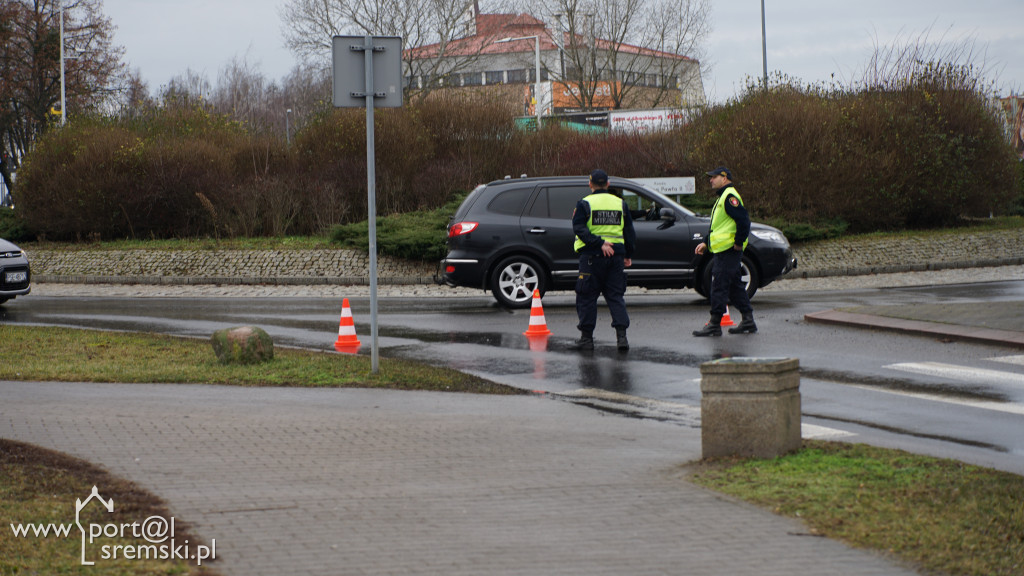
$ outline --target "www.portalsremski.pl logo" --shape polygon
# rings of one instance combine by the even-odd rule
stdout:
[[[200,566],[205,561],[216,559],[216,539],[211,540],[210,546],[200,544],[190,545],[188,539],[179,544],[175,539],[175,518],[153,515],[140,522],[101,523],[87,522],[83,524],[82,513],[94,501],[108,513],[114,513],[114,499],[104,499],[95,485],[86,500],[75,499],[75,523],[23,524],[9,524],[16,538],[34,537],[39,538],[57,537],[64,538],[79,536],[81,540],[81,565],[95,565],[98,560],[193,560]],[[131,543],[131,539],[143,539],[145,543]]]

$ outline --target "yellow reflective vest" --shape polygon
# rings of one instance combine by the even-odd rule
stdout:
[[[623,199],[604,191],[592,194],[582,198],[590,205],[590,217],[587,223],[588,229],[595,235],[613,244],[624,244],[623,232],[624,228]],[[574,249],[577,253],[586,244],[577,236],[574,245]]]
[[[727,196],[732,195],[736,197],[742,206],[744,202],[734,187],[729,186],[724,189],[712,211],[711,224],[711,229],[709,237],[709,248],[712,253],[718,253],[732,249],[735,244],[735,239],[737,228],[736,221],[726,213],[725,204]],[[742,247],[745,249],[748,243],[745,239]]]

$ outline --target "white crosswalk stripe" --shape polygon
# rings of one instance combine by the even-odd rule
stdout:
[[[979,384],[1024,386],[1024,374],[977,368],[934,362],[923,362],[919,363],[904,363],[892,364],[884,367],[892,369],[929,376],[944,378]]]
[[[1012,356],[995,357],[989,358],[987,360],[1011,364],[1020,365],[1024,365],[1024,355],[1016,355]]]
[[[852,432],[816,425],[805,423],[801,423],[801,436],[805,439],[830,439],[855,436],[858,434]]]
[[[975,384],[1020,386],[1024,388],[1024,374],[934,362],[923,362],[921,363],[902,363],[887,365],[885,368],[929,376],[938,377]],[[984,400],[978,400],[912,392],[890,391],[892,393],[935,401],[1003,412],[1024,415],[1024,404],[1012,402],[1003,402]],[[988,360],[1013,364],[1024,364],[1024,356],[989,357]]]
[[[970,407],[1008,413],[1013,414],[1024,415],[1024,404],[1017,403],[975,400],[970,399],[902,391],[896,390],[881,390],[875,387],[862,387],[876,392],[882,392],[902,396]]]

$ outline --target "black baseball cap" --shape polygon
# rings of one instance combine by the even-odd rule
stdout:
[[[600,169],[597,169],[592,172],[590,176],[590,181],[597,185],[603,185],[608,183],[608,176],[606,172]]]
[[[720,166],[716,168],[705,173],[708,177],[720,175],[724,176],[731,181],[732,177],[731,171],[725,166]]]

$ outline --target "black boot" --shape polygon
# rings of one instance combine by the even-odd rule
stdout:
[[[718,337],[722,336],[721,323],[721,317],[716,317],[712,316],[710,320],[704,325],[702,329],[698,330],[692,332],[693,336],[698,337],[702,337],[713,336]]]
[[[743,313],[741,323],[734,327],[728,329],[729,334],[752,334],[757,332],[757,327],[754,321],[752,312]]]
[[[617,349],[621,351],[629,350],[629,345],[626,334],[626,328],[616,328],[617,340]]]
[[[595,346],[592,332],[581,332],[581,337],[574,342],[569,348],[576,351],[593,351]]]

